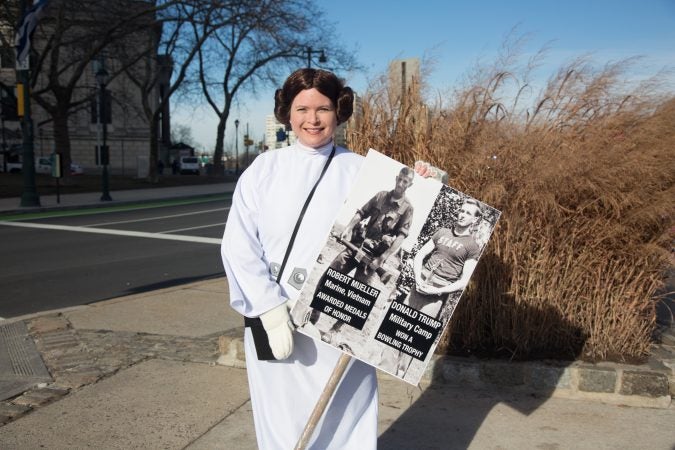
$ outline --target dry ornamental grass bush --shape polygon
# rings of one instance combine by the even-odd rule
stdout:
[[[350,147],[361,152],[373,147],[411,166],[416,159],[427,160],[450,173],[450,185],[502,211],[501,219],[452,320],[441,347],[452,353],[498,355],[516,359],[542,358],[637,361],[648,355],[655,323],[655,295],[666,275],[672,244],[675,160],[675,100],[655,95],[646,82],[627,93],[622,81],[629,60],[597,70],[579,59],[557,73],[530,106],[523,105],[527,74],[517,77],[508,66],[478,70],[466,87],[430,106],[421,100],[418,86],[412,85],[402,100],[384,80],[364,94],[362,116],[349,131]]]

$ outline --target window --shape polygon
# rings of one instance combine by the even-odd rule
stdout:
[[[11,88],[0,83],[0,114],[3,120],[12,121],[18,121],[17,108],[17,100]]]
[[[4,47],[0,47],[0,68],[4,68],[13,69],[15,68],[15,49],[12,47],[6,47],[2,46]]]

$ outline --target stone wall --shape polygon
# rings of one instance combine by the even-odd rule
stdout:
[[[425,383],[440,382],[458,386],[464,385],[478,388],[506,390],[511,389],[524,390],[534,395],[593,400],[622,405],[663,408],[668,408],[671,403],[671,396],[675,395],[673,388],[673,369],[655,359],[643,365],[628,365],[604,362],[596,364],[575,361],[568,364],[556,361],[515,362],[495,360],[480,360],[476,358],[442,357],[438,355],[428,367],[424,378]]]

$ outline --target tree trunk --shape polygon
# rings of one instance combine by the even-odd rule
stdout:
[[[225,122],[221,120],[218,124],[217,129],[217,134],[214,152],[213,161],[213,167],[214,173],[219,175],[223,173],[222,164],[222,159],[224,148]]]
[[[157,171],[157,166],[159,151],[159,132],[158,134],[159,126],[159,114],[153,114],[150,124],[150,144],[148,181],[152,183],[158,183],[159,181]]]

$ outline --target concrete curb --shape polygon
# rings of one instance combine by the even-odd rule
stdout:
[[[435,356],[427,368],[421,384],[426,385],[437,382],[453,386],[467,386],[478,389],[516,390],[538,396],[597,401],[610,404],[654,408],[668,408],[671,404],[675,382],[675,371],[670,367],[654,362],[638,366],[605,362],[595,364],[578,361],[569,362],[549,361],[515,362],[444,356]],[[241,368],[245,366],[243,339],[243,329],[219,337],[220,356],[217,364]]]
[[[130,293],[124,296],[111,298],[91,303],[66,307],[51,309],[8,318],[0,320],[0,324],[9,324],[20,321],[26,321],[36,319],[45,316],[50,316],[94,308],[99,308],[110,304],[121,303],[165,293],[191,289],[209,282],[216,282],[221,278],[217,276],[216,277],[206,278],[200,280],[187,283],[164,287],[148,291],[144,291],[135,293]]]
[[[667,367],[655,368],[648,364],[637,366],[605,362],[595,364],[577,361],[567,363],[556,361],[512,362],[495,360],[480,360],[476,358],[438,357],[428,369],[426,379],[438,379],[447,384],[457,386],[466,385],[481,389],[493,388],[525,391],[532,394],[573,399],[593,400],[611,404],[655,408],[668,408],[671,403],[670,383],[673,378],[673,371]]]

